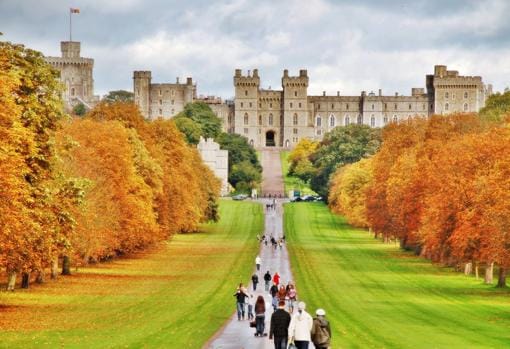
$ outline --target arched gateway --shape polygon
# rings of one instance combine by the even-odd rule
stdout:
[[[271,131],[271,130],[266,132],[266,140],[265,145],[268,147],[272,147],[276,146],[275,137],[275,131]]]

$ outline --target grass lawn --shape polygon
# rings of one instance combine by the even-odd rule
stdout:
[[[285,205],[285,231],[290,251],[292,269],[296,280],[299,297],[308,303],[308,309],[313,315],[318,307],[324,308],[332,324],[333,334],[332,348],[510,348],[510,293],[506,290],[499,290],[491,286],[483,285],[482,281],[433,265],[428,261],[400,251],[397,246],[384,244],[370,236],[367,232],[350,227],[342,217],[332,215],[323,203],[295,203]]]
[[[287,194],[291,190],[299,190],[301,193],[301,195],[317,195],[313,190],[311,190],[309,185],[299,178],[293,176],[289,176],[288,173],[289,165],[288,158],[290,151],[281,151],[280,154],[281,163],[284,180],[285,193]]]
[[[85,268],[69,277],[62,277],[57,281],[34,287],[28,291],[17,290],[13,293],[0,292],[0,348],[199,348],[216,332],[235,310],[235,301],[232,296],[239,281],[248,282],[253,268],[253,261],[259,247],[254,236],[263,230],[263,214],[261,205],[247,202],[222,201],[220,206],[221,222],[204,225],[202,233],[175,236],[171,241],[152,251],[127,259],[120,259],[91,268]]]

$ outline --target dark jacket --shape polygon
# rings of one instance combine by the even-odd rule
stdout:
[[[322,347],[329,347],[331,338],[331,331],[329,321],[323,318],[314,318],[311,333],[311,339],[315,346]]]
[[[291,317],[289,313],[282,309],[278,309],[271,315],[270,328],[270,336],[282,338],[288,338],[288,329],[291,319]]]
[[[264,280],[267,281],[271,281],[272,279],[272,277],[270,273],[268,271],[264,276]]]
[[[253,273],[252,279],[251,277],[253,283],[257,283],[259,282],[258,275],[254,274]]]
[[[272,297],[276,297],[275,296],[278,292],[278,287],[275,285],[273,285],[270,289],[270,293]]]
[[[265,303],[256,303],[254,308],[255,312],[256,315],[261,314],[259,315],[264,315],[266,310],[265,307]]]
[[[245,299],[249,296],[242,291],[243,290],[239,290],[233,295],[237,298],[237,302],[240,303],[245,303]]]

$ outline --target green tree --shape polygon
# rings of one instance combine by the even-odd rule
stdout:
[[[486,101],[485,107],[481,109],[479,113],[482,120],[489,122],[500,122],[506,116],[510,115],[510,91],[506,91],[503,93],[497,93],[490,96]]]
[[[73,107],[73,113],[78,116],[84,116],[86,113],[86,108],[84,104],[82,103],[80,103]]]
[[[222,126],[220,117],[219,119],[205,102],[193,102],[186,105],[183,111],[178,114],[175,118],[186,118],[190,119],[200,126],[200,135],[206,138],[216,138],[221,132]],[[186,124],[180,123],[181,126],[185,126],[183,129],[179,128],[179,124],[176,124],[180,131],[186,134],[187,139],[190,125],[189,123]],[[194,136],[190,138],[194,141]]]
[[[173,118],[174,123],[182,134],[183,133],[185,137],[188,144],[192,144],[197,145],[202,135],[202,129],[200,124],[189,118],[181,115],[177,116]]]
[[[105,101],[109,103],[112,102],[133,102],[134,98],[134,93],[129,91],[123,90],[114,90],[116,91],[111,91],[106,95],[103,97],[103,101]]]
[[[295,166],[293,171],[293,175],[299,178],[305,182],[306,183],[311,180],[316,173],[316,170],[310,160],[306,158],[304,158],[297,162],[296,166]]]
[[[381,143],[381,130],[378,128],[372,128],[366,125],[353,124],[343,127],[338,127],[327,133],[325,135],[316,152],[311,155],[311,161],[317,172],[311,180],[311,188],[320,195],[327,198],[329,190],[329,181],[331,176],[337,168],[360,160],[374,154],[378,149]]]
[[[251,162],[247,161],[243,161],[234,165],[230,174],[230,183],[239,191],[244,191],[255,188],[257,184],[261,179],[261,173]]]

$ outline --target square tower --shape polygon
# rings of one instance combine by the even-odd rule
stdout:
[[[254,69],[252,74],[248,71],[247,75],[242,75],[241,69],[236,69],[234,77],[235,99],[234,132],[247,138],[251,145],[257,147],[262,145],[257,142],[259,132],[258,123],[258,106],[260,79],[258,75],[258,70]]]
[[[307,74],[307,70],[300,70],[299,76],[289,76],[288,70],[284,69],[282,80],[283,94],[281,132],[280,146],[287,148],[295,146],[300,140],[305,137],[309,138],[313,137],[313,122],[309,116],[308,107],[307,89],[309,80]]]

